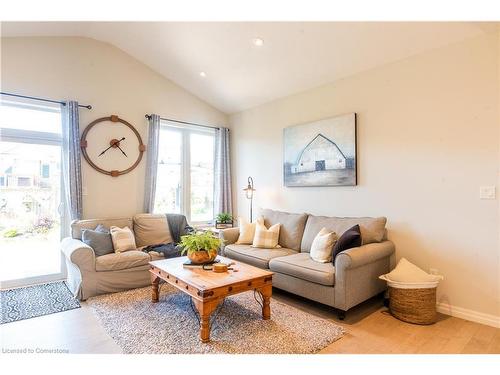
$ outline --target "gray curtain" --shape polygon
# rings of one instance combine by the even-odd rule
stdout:
[[[215,147],[215,162],[214,185],[214,216],[222,212],[227,212],[232,214],[232,193],[231,182],[230,159],[230,134],[229,129],[222,127],[216,130]]]
[[[146,151],[147,156],[146,161],[145,193],[144,200],[144,212],[148,213],[152,213],[154,208],[156,184],[158,157],[159,134],[160,128],[160,116],[158,115],[152,114],[149,119],[148,138],[148,143]]]
[[[62,121],[62,168],[64,189],[66,217],[71,220],[82,219],[82,188],[81,165],[80,135],[79,128],[79,111],[78,102],[74,101],[66,101],[65,105],[61,105]],[[69,225],[63,225],[67,227],[69,231]]]

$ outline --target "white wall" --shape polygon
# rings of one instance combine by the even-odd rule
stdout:
[[[82,104],[92,104],[93,110],[80,109],[80,126],[81,130],[94,119],[115,114],[133,124],[142,136],[143,142],[147,145],[147,122],[144,116],[147,113],[156,113],[166,117],[212,125],[224,125],[227,121],[226,115],[184,90],[122,51],[108,44],[85,38],[65,38],[61,37],[41,38],[26,38],[2,38],[1,72],[2,76],[1,87],[3,91],[56,99],[70,99],[77,100]],[[128,174],[114,178],[95,171],[82,158],[83,184],[88,193],[83,202],[84,218],[127,216],[142,212],[145,170],[145,156],[138,167]],[[88,152],[92,151],[91,144]]]
[[[446,277],[438,289],[438,301],[443,306],[451,305],[464,314],[478,314],[497,323],[500,316],[499,289],[499,205],[496,200],[479,200],[479,186],[497,184],[499,169],[499,91],[498,36],[494,33],[428,52],[305,92],[278,100],[231,116],[235,203],[239,214],[248,216],[248,203],[241,191],[249,175],[254,178],[256,190],[255,206],[333,216],[387,216],[389,236],[396,244],[397,258],[405,257],[424,269],[436,268]],[[341,187],[285,188],[282,179],[282,128],[350,112],[358,113],[358,187]]]

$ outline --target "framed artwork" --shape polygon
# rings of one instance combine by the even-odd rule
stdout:
[[[353,186],[357,184],[356,135],[356,113],[343,115],[308,123],[284,128],[283,141],[283,165],[284,185],[288,187],[319,186]]]

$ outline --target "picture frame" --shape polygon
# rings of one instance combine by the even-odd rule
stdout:
[[[283,130],[283,179],[285,187],[330,186],[357,186],[357,116],[355,112],[342,115],[288,127]]]

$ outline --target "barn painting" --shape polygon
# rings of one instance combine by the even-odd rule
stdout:
[[[357,184],[356,169],[356,113],[339,116],[310,123],[284,128],[284,184],[289,187],[298,186],[352,186]]]

